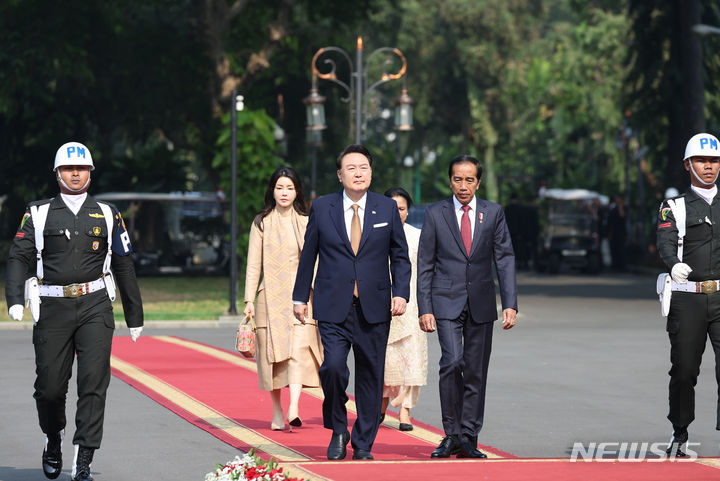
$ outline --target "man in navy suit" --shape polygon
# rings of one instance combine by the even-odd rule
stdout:
[[[517,292],[515,274],[515,258],[502,206],[474,196],[480,184],[482,169],[477,159],[467,155],[459,155],[451,161],[449,169],[450,185],[454,195],[450,198],[432,205],[426,211],[419,244],[417,286],[418,304],[421,329],[427,332],[437,331],[441,349],[439,380],[442,420],[446,436],[430,457],[446,458],[455,453],[458,457],[485,458],[485,454],[477,449],[477,436],[483,425],[486,380],[492,341],[493,323],[497,318],[495,287],[492,274],[492,262],[496,265],[503,311],[502,315],[503,329],[510,329],[515,325],[517,309]]]
[[[373,459],[371,449],[380,424],[385,354],[391,318],[404,313],[409,294],[411,270],[407,244],[396,204],[392,199],[368,191],[372,177],[372,156],[362,145],[349,145],[337,159],[337,174],[344,190],[315,199],[312,204],[293,293],[294,314],[303,323],[308,314],[307,304],[313,287],[313,316],[317,319],[324,352],[324,360],[319,373],[324,394],[323,411],[324,427],[333,431],[327,454],[329,460],[345,459],[350,434],[347,429],[346,390],[350,378],[346,360],[352,346],[355,358],[355,387],[357,418],[352,430],[353,459]],[[318,265],[313,286],[313,273],[317,259]]]

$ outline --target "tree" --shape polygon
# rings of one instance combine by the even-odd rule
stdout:
[[[0,193],[9,195],[2,210],[18,220],[27,200],[53,195],[58,191],[50,168],[56,148],[72,138],[89,146],[99,168],[93,173],[92,190],[216,190],[222,173],[212,164],[218,150],[216,140],[230,128],[220,120],[229,109],[229,90],[234,86],[246,95],[249,108],[265,110],[276,119],[288,132],[293,160],[303,158],[304,130],[301,98],[309,88],[308,66],[313,42],[322,42],[345,33],[373,2],[362,0],[350,11],[337,2],[297,0],[205,0],[134,0],[95,2],[76,0],[60,3],[48,0],[12,0],[0,3],[0,117],[0,156],[6,169],[0,181]]]
[[[627,103],[633,114],[633,123],[643,130],[645,144],[650,147],[650,156],[656,158],[664,173],[666,187],[672,186],[682,189],[687,188],[687,179],[681,162],[686,142],[694,134],[705,130],[705,73],[701,38],[692,31],[693,25],[700,23],[705,17],[711,24],[717,21],[717,2],[707,2],[708,7],[704,8],[700,0],[681,1],[675,0],[669,2],[630,0],[629,13],[633,21],[632,36],[629,54],[630,71],[628,76]]]
[[[239,234],[238,238],[237,253],[243,259],[247,251],[250,227],[253,220],[262,207],[268,180],[277,167],[281,166],[281,160],[276,154],[276,141],[273,134],[276,124],[264,111],[243,110],[237,114],[238,139],[243,139],[238,145],[238,163],[242,166],[238,171],[237,185],[239,194],[237,198]],[[213,161],[213,167],[221,173],[221,184],[224,192],[230,192],[231,188],[230,149],[231,145],[231,129],[225,128],[217,141],[217,151]],[[224,126],[229,127],[231,122],[231,114],[225,114],[222,120]]]
[[[506,199],[512,190],[520,190],[524,197],[533,196],[542,181],[549,185],[617,189],[622,183],[622,155],[613,145],[622,114],[621,97],[625,49],[622,43],[629,25],[618,5],[599,9],[594,3],[514,1],[510,2],[454,0],[443,3],[430,0],[402,2],[402,8],[396,12],[388,7],[373,18],[380,24],[376,29],[390,32],[408,58],[408,88],[417,101],[415,135],[422,144],[422,150],[440,152],[437,158],[442,163],[460,152],[475,154],[485,165],[483,194],[494,200]],[[435,185],[440,168],[429,166],[423,172],[430,177],[423,186],[437,198],[445,193]],[[423,32],[423,42],[417,42],[418,32]]]
[[[267,2],[252,4],[251,0],[234,0],[230,6],[226,0],[205,0],[202,19],[203,27],[203,34],[207,47],[208,54],[214,64],[214,78],[211,84],[211,94],[212,108],[216,115],[220,115],[223,111],[222,105],[228,102],[232,90],[236,89],[241,92],[247,92],[261,71],[268,69],[274,52],[282,45],[289,33],[289,23],[293,8],[298,2],[294,0],[285,0],[278,2]],[[243,68],[233,68],[233,63],[237,65],[239,59],[228,52],[228,44],[236,46],[236,42],[229,41],[227,38],[235,20],[246,14],[248,19],[254,19],[257,25],[267,26],[267,36],[258,50],[250,53]],[[257,23],[258,17],[264,18],[264,22]],[[275,4],[273,8],[267,8],[271,3]],[[247,51],[248,44],[242,43]],[[268,17],[273,18],[268,25]],[[245,38],[239,37],[245,43]]]

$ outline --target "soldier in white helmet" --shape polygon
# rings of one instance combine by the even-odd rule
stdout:
[[[709,336],[715,352],[716,376],[720,383],[720,278],[720,200],[717,196],[717,180],[720,169],[720,143],[714,135],[700,133],[692,137],[687,144],[683,161],[686,169],[690,174],[690,190],[683,195],[665,200],[660,207],[657,232],[658,252],[669,270],[672,280],[672,293],[667,321],[667,327],[671,348],[671,362],[669,390],[669,420],[673,426],[673,436],[667,453],[673,456],[685,456],[683,446],[688,440],[688,427],[695,417],[695,389],[702,356]],[[720,407],[719,403],[716,429],[720,429]],[[682,226],[677,225],[680,220],[684,226],[684,236]]]
[[[33,336],[36,364],[35,399],[41,428],[46,437],[42,458],[43,473],[50,479],[58,478],[63,468],[62,446],[66,421],[65,410],[66,396],[74,358],[77,354],[78,397],[74,437],[75,455],[71,477],[75,481],[91,481],[90,467],[94,451],[99,448],[102,436],[106,393],[110,378],[110,352],[115,325],[111,303],[115,296],[115,278],[121,290],[125,317],[133,342],[139,337],[143,324],[142,302],[133,267],[129,237],[120,213],[114,206],[97,201],[87,194],[93,162],[89,149],[79,142],[69,142],[59,148],[55,157],[54,170],[61,193],[54,198],[30,203],[16,233],[7,263],[6,297],[10,318],[19,321],[23,319],[24,304],[29,306],[34,323]]]

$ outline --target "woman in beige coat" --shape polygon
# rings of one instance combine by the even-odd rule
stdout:
[[[302,387],[316,387],[320,384],[318,370],[322,362],[322,349],[316,323],[311,316],[303,323],[296,320],[293,314],[292,292],[308,219],[301,183],[298,175],[291,167],[280,167],[271,176],[265,196],[265,205],[255,219],[251,227],[248,252],[245,287],[245,315],[254,316],[257,327],[257,367],[260,389],[270,391],[273,407],[271,430],[282,430],[285,426],[285,418],[281,403],[281,388],[289,386],[290,400],[287,417],[291,429],[303,425],[299,415],[298,405]],[[254,302],[257,294],[257,308]]]

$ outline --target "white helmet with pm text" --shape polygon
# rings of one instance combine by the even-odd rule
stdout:
[[[683,161],[695,156],[710,157],[720,157],[720,143],[716,137],[707,133],[700,133],[693,136],[688,142],[686,146]]]
[[[89,149],[84,145],[78,142],[68,142],[61,146],[56,152],[53,171],[57,171],[60,166],[68,166],[72,165],[85,166],[89,166],[91,171],[94,170],[93,160]]]

